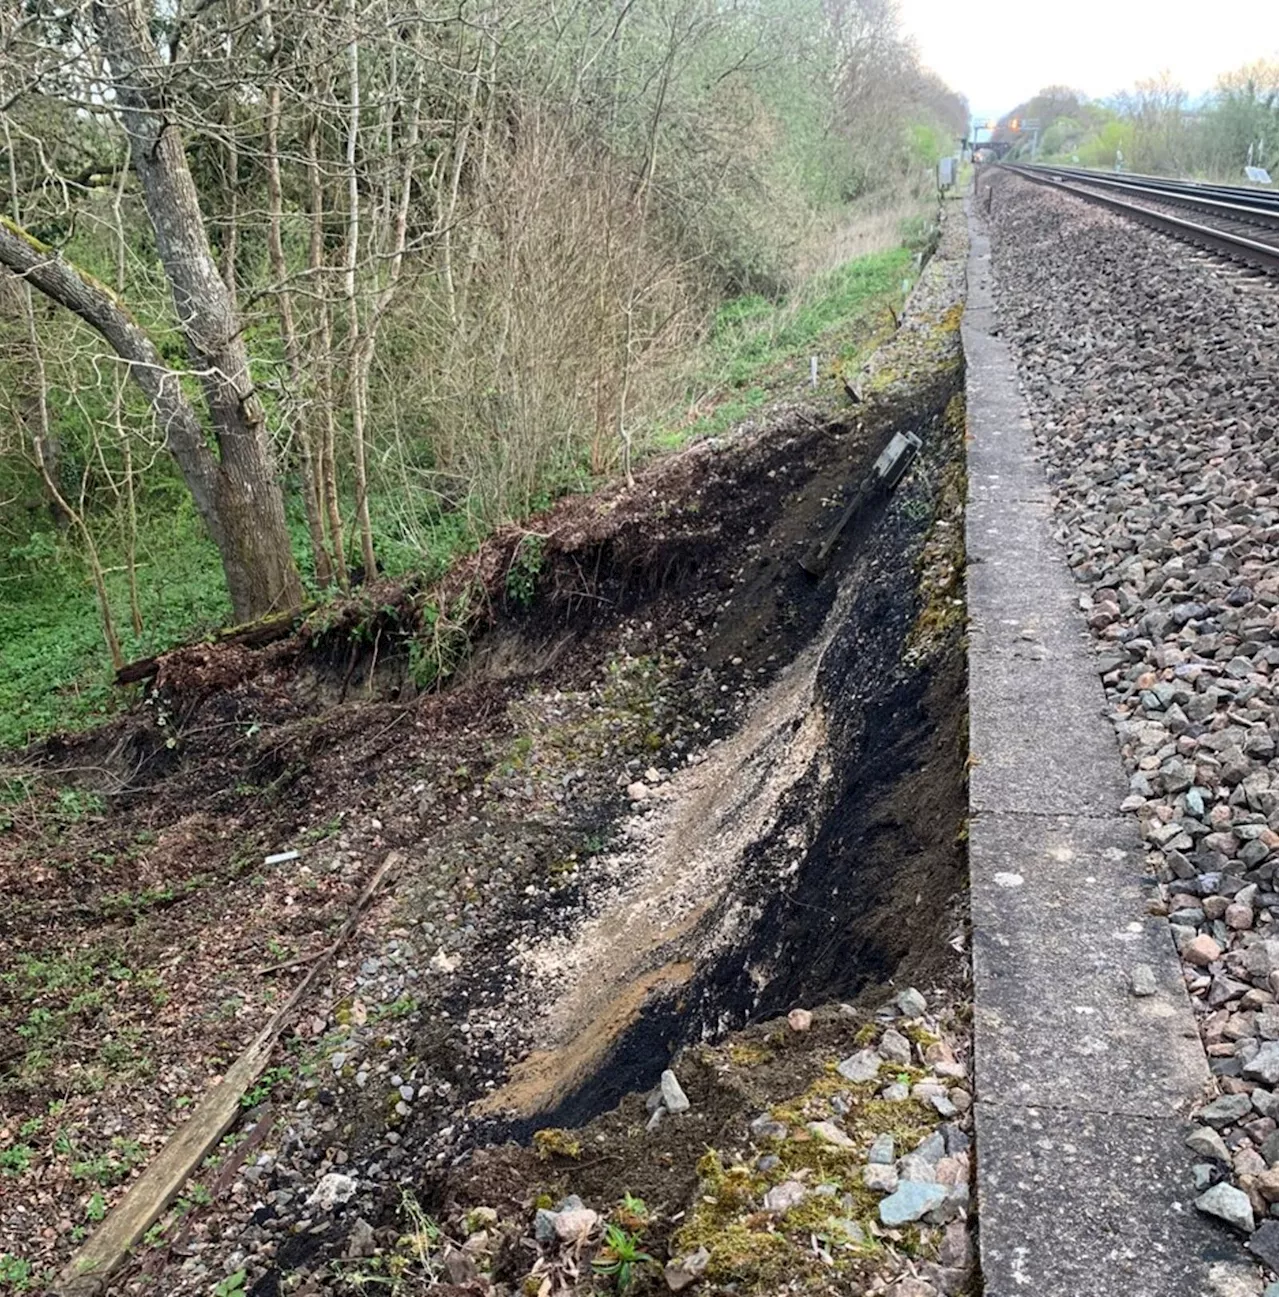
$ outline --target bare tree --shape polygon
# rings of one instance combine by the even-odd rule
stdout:
[[[93,28],[107,65],[113,106],[123,127],[194,374],[201,387],[217,450],[210,448],[202,423],[182,390],[180,377],[164,362],[153,341],[112,293],[7,218],[0,226],[0,263],[97,330],[129,365],[129,372],[154,405],[171,451],[221,557],[235,614],[242,619],[297,606],[303,597],[290,546],[282,496],[233,298],[212,254],[179,127],[166,112],[165,73],[138,0],[97,0],[92,9]]]

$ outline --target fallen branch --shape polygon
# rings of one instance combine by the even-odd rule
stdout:
[[[316,605],[312,604],[294,610],[270,615],[249,623],[223,629],[210,639],[206,637],[175,645],[163,653],[130,662],[118,669],[115,675],[115,684],[122,685],[137,683],[157,674],[162,658],[171,652],[203,645],[236,645],[253,648],[261,647],[288,636]]]

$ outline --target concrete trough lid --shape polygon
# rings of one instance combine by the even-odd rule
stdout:
[[[1250,1292],[1237,1247],[1192,1206],[1186,1114],[1211,1080],[1167,923],[1146,914],[1141,843],[1134,821],[1118,809],[1128,787],[1063,550],[1054,539],[1046,474],[1038,461],[1010,347],[1001,335],[991,295],[987,236],[969,198],[969,295],[962,327],[966,364],[967,480],[966,532],[971,766],[969,852],[973,964],[976,1147],[981,1266],[986,1297],[1185,1297]],[[1151,992],[1135,999],[1129,979],[1138,966],[1146,970]]]
[[[895,487],[908,468],[921,446],[921,440],[916,434],[909,432],[896,432],[874,464],[874,471],[888,489]]]

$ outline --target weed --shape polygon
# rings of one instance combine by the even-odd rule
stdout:
[[[538,578],[544,564],[544,539],[535,533],[527,533],[518,544],[506,574],[505,585],[507,598],[524,608],[528,608],[532,602]]]
[[[657,1265],[654,1258],[643,1250],[640,1235],[626,1230],[614,1223],[609,1223],[606,1228],[604,1245],[592,1262],[592,1268],[597,1274],[614,1278],[618,1292],[624,1293],[628,1291],[643,1269]]]
[[[105,1218],[106,1212],[106,1204],[104,1196],[100,1191],[95,1191],[90,1195],[85,1208],[85,1216],[92,1222],[99,1222]]]
[[[112,1139],[111,1152],[74,1162],[71,1167],[71,1172],[76,1178],[95,1182],[108,1187],[125,1179],[133,1167],[143,1160],[145,1156],[138,1141],[117,1136]],[[71,1151],[70,1138],[66,1137],[66,1150]]]
[[[410,1016],[418,1010],[418,1003],[417,999],[410,995],[402,995],[395,1000],[381,1005],[377,1005],[368,1011],[370,1023],[386,1019],[397,1020]]]
[[[408,650],[410,674],[416,686],[423,691],[439,686],[453,674],[465,658],[470,648],[470,631],[475,615],[471,593],[464,592],[446,609],[435,601],[427,600],[420,608],[420,633],[409,641]]]
[[[33,1157],[33,1149],[27,1144],[16,1144],[0,1151],[0,1170],[6,1174],[15,1176],[25,1173],[30,1167]]]
[[[435,1259],[432,1254],[438,1249],[443,1236],[440,1226],[426,1214],[411,1191],[403,1190],[399,1209],[407,1224],[406,1232],[399,1239],[397,1245],[402,1250],[430,1276],[435,1273]]]
[[[324,840],[335,835],[340,831],[345,812],[341,812],[322,824],[312,826],[303,832],[300,840],[305,843],[312,843]]]
[[[639,1233],[649,1224],[651,1214],[644,1200],[625,1192],[623,1199],[613,1213],[618,1223],[624,1228]]]
[[[64,788],[58,791],[57,798],[62,817],[65,821],[74,823],[94,815],[101,814],[105,807],[105,802],[100,795],[74,788]]]
[[[31,1263],[8,1252],[0,1254],[0,1284],[19,1292],[28,1290],[33,1273]]]
[[[247,1278],[247,1271],[242,1268],[218,1282],[213,1289],[213,1297],[242,1297],[246,1290],[245,1285]]]
[[[94,1019],[105,1000],[104,982],[129,983],[134,975],[112,946],[104,945],[43,959],[30,955],[21,955],[16,968],[0,975],[0,980],[11,986],[16,1000],[33,1005],[17,1032],[33,1049],[53,1044],[64,1047],[64,1037],[75,1035],[76,1019]]]
[[[252,1108],[265,1101],[270,1095],[276,1086],[286,1082],[292,1078],[292,1069],[287,1066],[278,1066],[268,1069],[259,1077],[258,1081],[243,1094],[240,1101],[243,1108]]]

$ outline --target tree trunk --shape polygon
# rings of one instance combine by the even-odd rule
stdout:
[[[282,238],[283,204],[279,157],[279,125],[281,110],[280,85],[274,81],[268,86],[265,137],[269,218],[267,243],[272,273],[277,282],[276,298],[279,314],[281,334],[292,392],[291,404],[296,418],[296,434],[299,440],[303,496],[317,584],[322,590],[333,583],[333,573],[324,532],[324,519],[314,443],[311,431],[309,412],[298,410],[298,399],[303,391],[304,377],[291,293],[287,285],[287,267]],[[263,22],[268,41],[273,40],[269,17]]]
[[[360,197],[356,165],[360,126],[359,44],[355,0],[348,0],[347,10],[352,33],[348,48],[350,105],[347,144],[348,224],[344,280],[348,314],[347,360],[352,420],[352,451],[356,498],[356,520],[360,538],[362,559],[367,581],[375,580],[377,569],[369,508],[366,451],[367,369],[363,362],[364,348],[361,336],[360,311],[356,288],[356,273],[360,235]]]
[[[312,370],[316,376],[315,400],[320,410],[318,457],[318,478],[321,503],[327,519],[335,572],[341,589],[348,586],[344,532],[338,491],[335,446],[336,435],[330,366],[332,362],[332,329],[329,296],[324,276],[323,228],[325,203],[318,151],[318,125],[313,117],[309,127],[307,141],[307,166],[310,194],[310,231],[308,261],[314,304],[314,334],[318,334],[318,341],[312,340]]]
[[[213,509],[219,519],[219,546],[236,615],[242,619],[299,606],[303,592],[292,555],[283,502],[259,402],[254,391],[235,304],[213,258],[180,133],[165,115],[160,61],[136,0],[98,0],[93,9],[94,22],[110,65],[117,102],[161,260],[172,289],[174,305],[194,370],[202,387],[221,457],[213,472]]]

